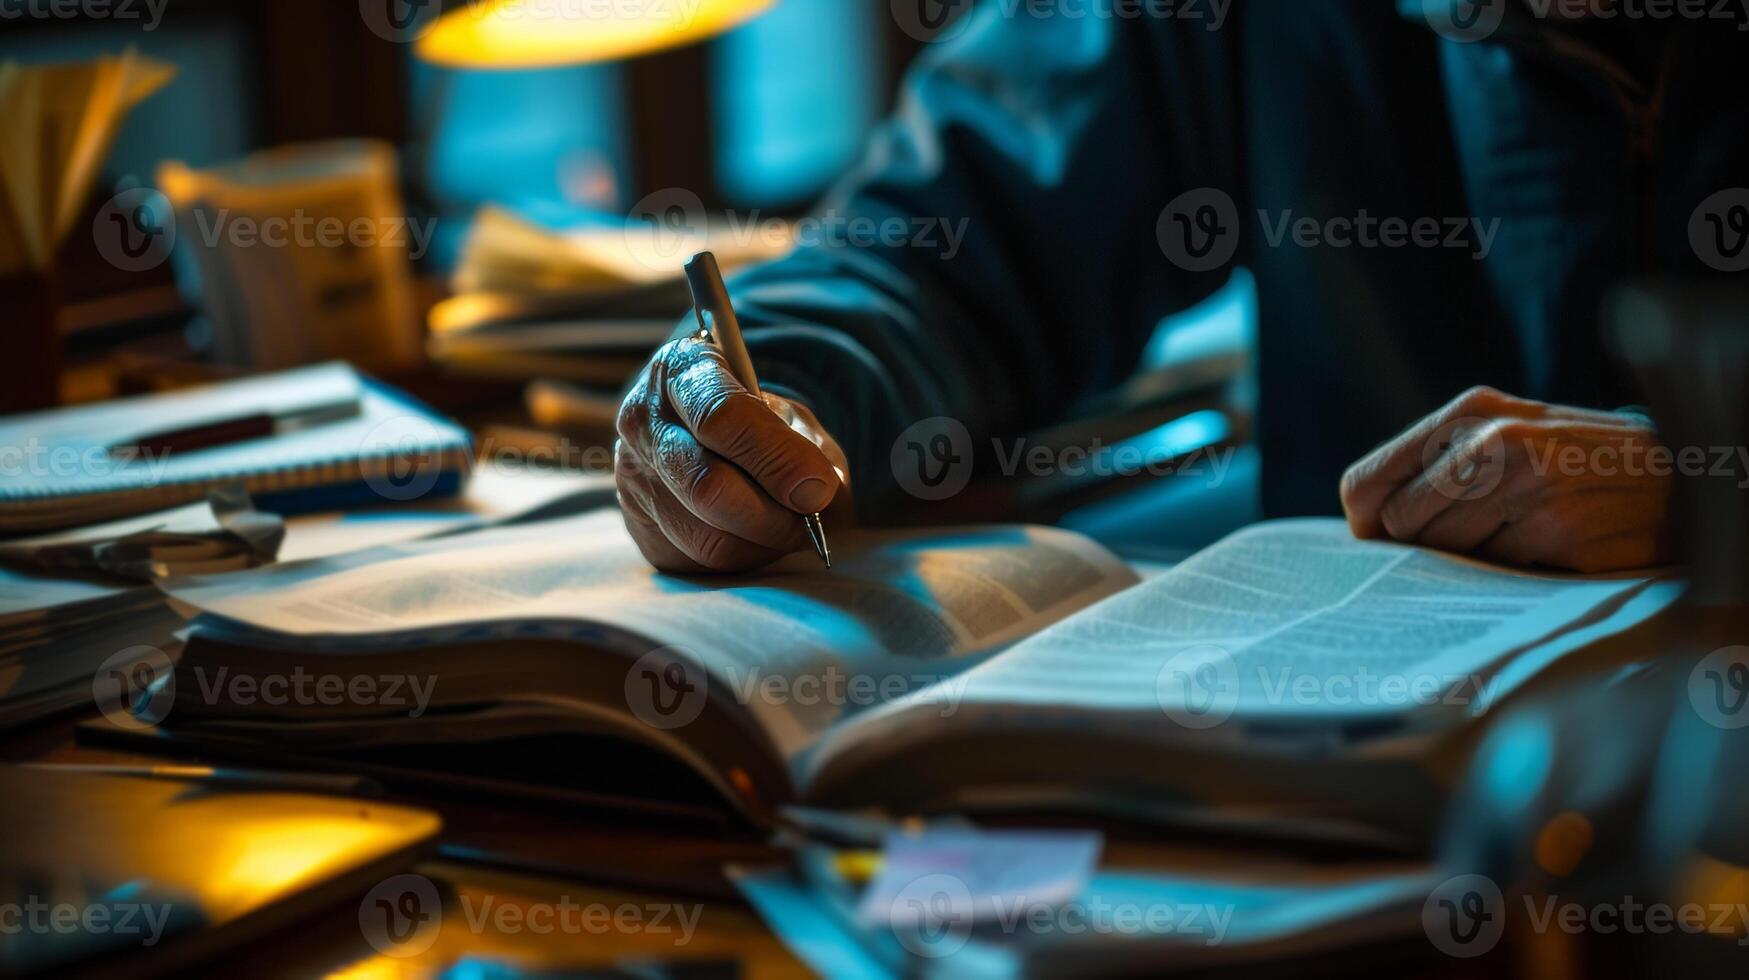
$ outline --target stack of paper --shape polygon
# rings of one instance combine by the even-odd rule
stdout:
[[[234,486],[213,491],[207,500],[164,511],[37,536],[0,541],[0,561],[29,570],[104,574],[142,581],[177,575],[218,573],[252,567],[273,561],[286,531],[282,517],[254,510],[242,488]]]
[[[150,585],[119,585],[96,579],[74,579],[12,569],[0,564],[0,729],[17,726],[75,706],[93,704],[93,678],[111,657],[142,645],[167,648],[182,620],[169,609],[159,591]]]
[[[70,531],[0,542],[0,728],[19,725],[67,708],[93,703],[93,679],[114,655],[142,646],[167,649],[182,620],[168,609],[161,592],[148,583],[166,575],[227,572],[273,561],[285,532],[281,518],[254,510],[241,490],[228,488],[196,504]]]
[[[177,72],[174,66],[140,56],[130,49],[119,56],[108,56],[83,64],[26,66],[10,61],[0,63],[0,271],[47,270],[92,188],[123,120],[135,106],[168,83]]]
[[[682,275],[683,263],[698,250],[711,249],[728,268],[778,257],[793,245],[789,226],[752,223],[739,227],[707,222],[702,215],[678,209],[669,222],[616,222],[557,232],[502,209],[488,206],[476,213],[451,282],[456,295],[431,310],[428,355],[452,370],[483,376],[560,379],[601,388],[619,388],[671,334],[691,303]]]
[[[652,352],[671,336],[691,300],[682,282],[674,281],[604,293],[598,291],[555,294],[466,293],[441,301],[429,312],[429,357],[455,372],[486,376],[561,379],[592,386],[616,389],[648,360]]]
[[[686,215],[672,227],[638,224],[559,232],[543,227],[501,208],[487,206],[477,213],[462,250],[452,284],[456,293],[497,292],[520,294],[549,292],[610,291],[680,279],[684,262],[697,251],[710,249],[727,268],[780,256],[791,247],[788,234],[768,234],[762,226],[751,227],[742,235],[727,227],[707,227],[700,215]]]

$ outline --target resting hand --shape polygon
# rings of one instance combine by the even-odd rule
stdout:
[[[1631,415],[1584,410],[1513,397],[1488,388],[1475,388],[1414,425],[1351,466],[1341,480],[1341,497],[1350,527],[1357,537],[1394,539],[1521,565],[1542,565],[1588,573],[1642,567],[1672,560],[1666,524],[1673,479],[1668,454],[1644,420]]]
[[[644,556],[660,570],[689,573],[742,571],[762,566],[794,551],[811,547],[800,516],[823,511],[836,501],[835,514],[847,510],[850,496],[840,491],[847,474],[846,456],[806,406],[770,393],[757,398],[734,378],[719,350],[693,337],[665,344],[646,367],[622,403],[617,422],[615,477],[625,523]]]

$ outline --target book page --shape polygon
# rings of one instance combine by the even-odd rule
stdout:
[[[465,633],[476,640],[493,623],[505,637],[566,635],[570,624],[599,623],[648,639],[648,647],[675,646],[710,675],[710,681],[753,712],[786,755],[798,751],[833,721],[959,673],[983,657],[1137,581],[1124,563],[1083,537],[1047,528],[996,527],[945,531],[834,534],[835,566],[828,571],[811,555],[794,555],[757,576],[676,577],[657,573],[641,558],[614,509],[577,517],[490,529],[218,577],[171,580],[164,588],[188,613],[200,612],[270,636],[266,643],[334,649],[405,649]]]
[[[926,715],[934,732],[979,727],[1031,729],[1108,727],[1169,738],[1234,722],[1258,721],[1277,726],[1402,716],[1436,705],[1476,714],[1502,695],[1494,671],[1512,656],[1619,609],[1652,580],[1644,574],[1608,579],[1517,573],[1419,548],[1353,538],[1341,520],[1296,520],[1265,523],[1236,533],[1159,576],[1039,633],[958,678],[959,710],[949,719],[917,702],[917,696],[861,718],[819,750],[824,755],[862,743],[909,739]],[[1636,610],[1643,620],[1662,605]],[[1245,727],[1237,723],[1223,730],[1229,736]]]

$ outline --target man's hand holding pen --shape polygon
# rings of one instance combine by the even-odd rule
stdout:
[[[734,377],[722,352],[708,341],[688,336],[666,344],[648,364],[623,401],[617,423],[615,474],[626,525],[648,561],[662,570],[687,573],[740,571],[760,567],[792,552],[814,549],[800,517],[825,511],[832,526],[848,526],[850,519],[846,455],[806,406],[769,392],[757,397]]]

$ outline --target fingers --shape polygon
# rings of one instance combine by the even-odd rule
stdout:
[[[1416,539],[1422,545],[1460,554],[1472,553],[1496,535],[1505,525],[1505,516],[1498,507],[1479,504],[1453,506],[1444,510],[1432,519],[1420,530]]]
[[[665,381],[667,403],[700,445],[730,462],[750,476],[767,495],[797,514],[813,514],[828,507],[840,484],[833,462],[819,446],[778,416],[767,401],[751,393],[732,376],[720,354],[704,344],[683,341],[692,345],[677,352],[668,366]]]
[[[1664,517],[1670,492],[1668,475],[1649,471],[1645,459],[1653,436],[1643,423],[1626,416],[1531,403],[1504,405],[1494,417],[1453,416],[1450,407],[1373,455],[1370,471],[1350,474],[1343,487],[1352,527],[1368,519],[1384,537],[1460,553],[1475,553],[1501,562],[1594,572],[1655,565],[1670,553]],[[1394,480],[1403,470],[1400,442],[1421,438],[1422,467],[1406,478]],[[1446,418],[1433,433],[1422,435],[1440,417]]]
[[[1400,541],[1417,541],[1428,525],[1454,507],[1465,511],[1479,508],[1464,506],[1487,498],[1498,490],[1509,472],[1512,454],[1521,450],[1526,423],[1504,423],[1492,420],[1476,424],[1463,421],[1447,426],[1451,434],[1434,437],[1445,444],[1424,443],[1424,455],[1438,454],[1420,471],[1392,491],[1378,509],[1377,520],[1385,535]]]
[[[714,349],[690,340],[665,345],[628,392],[617,420],[615,471],[627,528],[648,560],[661,569],[682,572],[747,570],[809,546],[799,508],[822,509],[848,501],[848,493],[840,493],[846,467],[843,452],[806,408],[772,395],[760,400],[735,381]]]
[[[1478,387],[1469,390],[1353,464],[1341,479],[1340,496],[1351,529],[1357,537],[1376,538],[1392,534],[1384,524],[1383,507],[1393,494],[1426,470],[1431,458],[1444,457],[1446,446],[1428,446],[1431,439],[1459,441],[1480,423],[1490,419],[1539,417],[1544,408],[1538,403],[1515,398],[1488,387]],[[1439,507],[1427,507],[1405,516],[1429,521]]]
[[[708,571],[671,543],[642,505],[622,493],[620,501],[622,517],[629,533],[647,561],[658,570],[678,574],[695,574]]]
[[[791,549],[772,549],[712,526],[691,513],[661,482],[644,478],[628,450],[616,453],[616,477],[620,487],[621,507],[628,530],[648,561],[661,570],[680,573],[715,572],[750,569],[769,564]]]
[[[718,529],[770,549],[787,552],[807,543],[800,516],[779,504],[749,480],[747,474],[721,456],[705,448],[692,432],[678,424],[660,419],[654,424],[655,442],[651,464],[663,487],[696,518]]]
[[[850,484],[848,459],[846,453],[820,422],[811,407],[766,392],[765,400],[787,425],[819,448],[826,456],[833,469],[839,486],[829,509],[838,509],[848,495]]]

